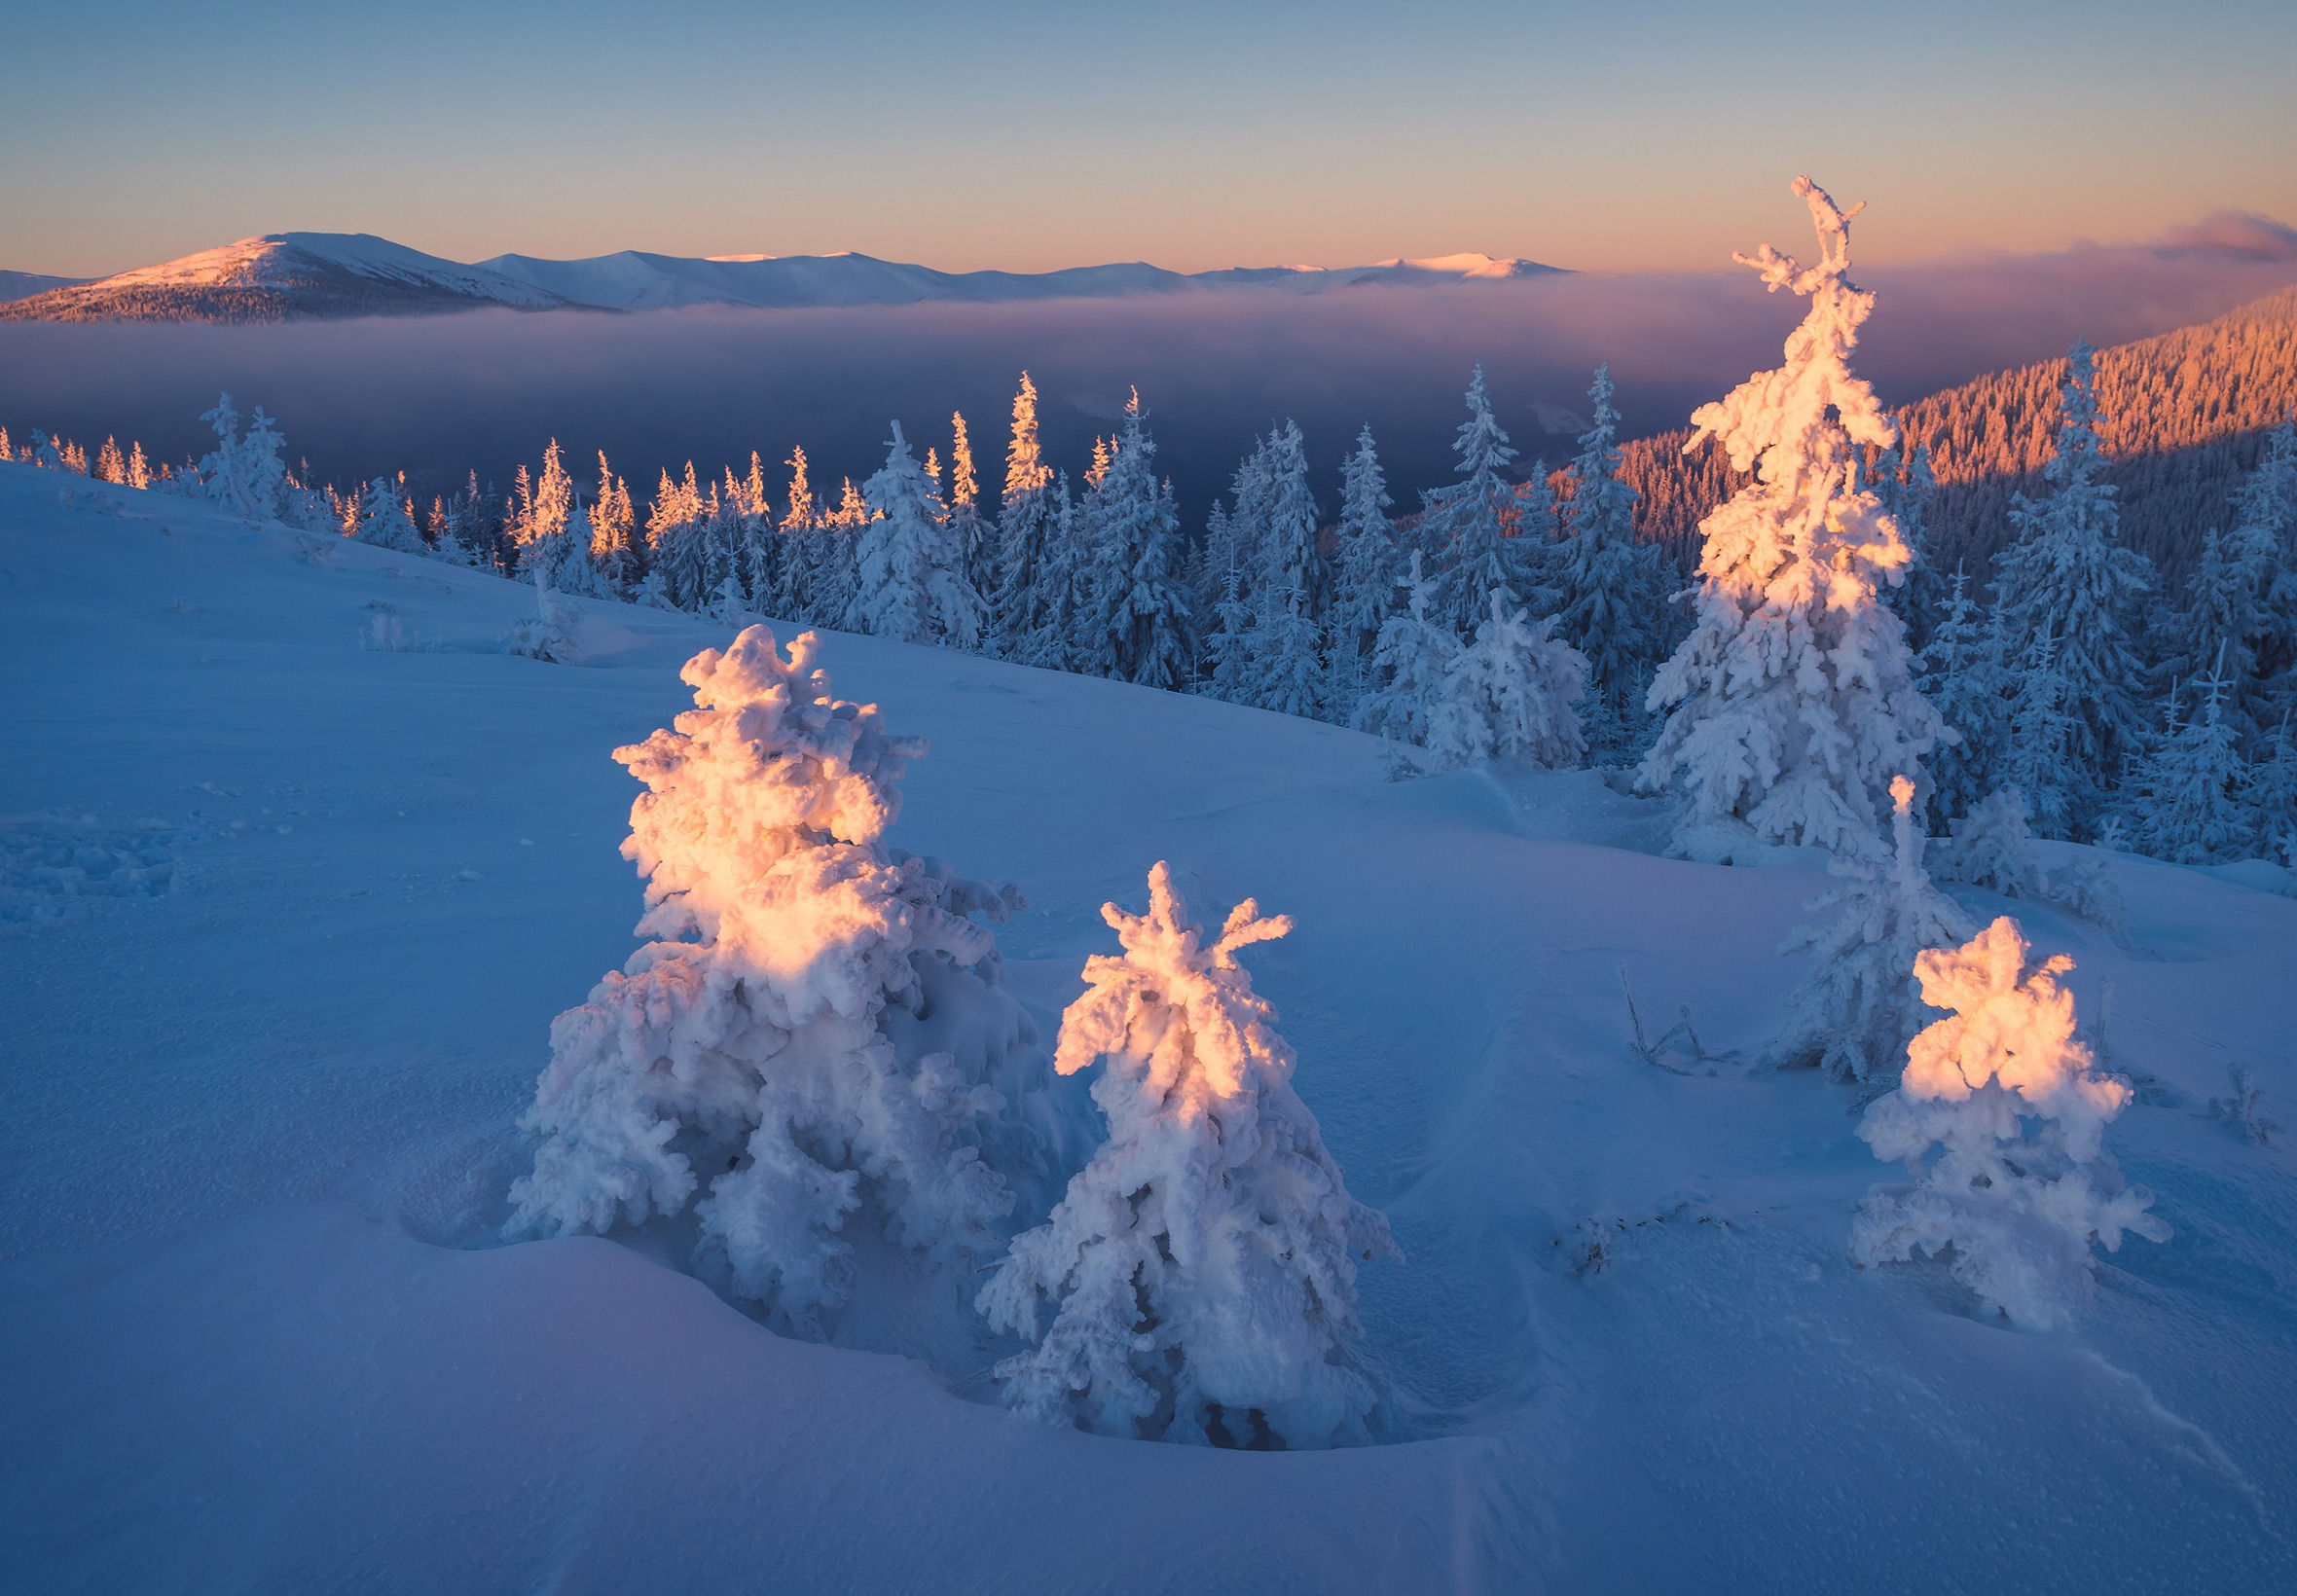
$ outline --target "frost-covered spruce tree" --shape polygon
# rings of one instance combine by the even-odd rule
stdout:
[[[391,478],[377,477],[368,484],[361,496],[357,535],[358,540],[379,547],[406,553],[424,553],[425,547],[401,495],[400,485]]]
[[[1517,454],[1492,412],[1482,368],[1477,363],[1465,398],[1470,418],[1459,426],[1453,449],[1459,458],[1455,471],[1460,480],[1438,490],[1424,490],[1419,541],[1435,555],[1438,569],[1430,615],[1464,640],[1474,635],[1487,610],[1488,596],[1497,588],[1519,601],[1529,599],[1506,546],[1515,497],[1503,473]]]
[[[2048,902],[2119,935],[2127,926],[2127,905],[2107,874],[2103,861],[2096,856],[2071,858],[2049,870],[2043,869],[2034,849],[2025,798],[2019,787],[2010,784],[1993,792],[1951,821],[1951,836],[1934,849],[1929,869],[1939,880],[1975,886],[2011,898]]]
[[[1033,605],[1034,623],[1018,657],[1021,663],[1048,670],[1080,671],[1086,658],[1079,644],[1079,633],[1093,590],[1094,575],[1087,523],[1073,497],[1066,470],[1057,472],[1049,503],[1046,529],[1046,555],[1037,586],[1040,591]]]
[[[1758,479],[1706,518],[1694,631],[1653,680],[1648,705],[1671,711],[1638,777],[1647,790],[1679,784],[1688,800],[1675,842],[1679,851],[1719,861],[1750,844],[1814,845],[1841,854],[1878,849],[1880,798],[1892,777],[1908,774],[1926,802],[1921,760],[1949,732],[1914,685],[1904,625],[1878,596],[1883,584],[1901,579],[1911,554],[1875,495],[1856,488],[1854,445],[1890,446],[1896,434],[1868,385],[1846,364],[1874,300],[1848,281],[1849,219],[1808,177],[1796,178],[1793,191],[1807,201],[1821,242],[1821,260],[1807,271],[1767,246],[1756,256],[1734,258],[1761,271],[1768,285],[1810,297],[1809,312],[1786,344],[1784,363],[1694,414],[1698,436],[1719,439],[1736,470],[1755,470]]]
[[[963,649],[977,645],[981,616],[980,600],[956,565],[939,490],[912,453],[896,420],[884,466],[862,488],[871,518],[860,527],[856,546],[856,586],[848,623],[856,630],[907,642],[944,642]]]
[[[2052,669],[2062,685],[2057,699],[2072,737],[2065,750],[2067,812],[2062,821],[2045,806],[2042,794],[2026,782],[2037,820],[2048,834],[2064,836],[2089,827],[2123,763],[2145,746],[2145,721],[2135,695],[2143,671],[2133,639],[2134,607],[2157,584],[2149,562],[2121,543],[2114,486],[2106,483],[2096,392],[2095,350],[2078,343],[2070,353],[2056,454],[2044,471],[2055,491],[2040,500],[2018,494],[2009,512],[2017,538],[1996,557],[1994,586],[2013,656],[2032,659],[2043,636],[2051,637]]]
[[[1933,802],[1944,816],[1965,814],[1988,792],[2007,730],[1999,630],[1982,615],[1962,566],[1958,562],[1923,655],[1924,672],[1917,680],[1918,689],[1959,740],[1941,743],[1932,755]]]
[[[1934,887],[1923,865],[1924,839],[1914,820],[1914,784],[1903,775],[1892,780],[1894,853],[1886,860],[1863,854],[1833,860],[1829,869],[1845,884],[1810,902],[1812,911],[1839,906],[1842,912],[1828,925],[1797,927],[1780,952],[1808,951],[1808,972],[1787,1000],[1789,1019],[1767,1052],[1773,1067],[1819,1067],[1840,1081],[1886,1079],[1900,1068],[1908,1041],[1935,1016],[1914,991],[1915,956],[1926,949],[1966,940],[1975,928],[1956,904]]]
[[[1428,742],[1438,709],[1444,698],[1450,670],[1463,649],[1453,631],[1429,616],[1432,584],[1423,576],[1421,553],[1414,549],[1404,582],[1405,605],[1384,621],[1372,658],[1373,685],[1358,705],[1354,719],[1356,729],[1402,743],[1422,746]]]
[[[1266,461],[1266,498],[1260,526],[1258,577],[1261,588],[1297,593],[1301,609],[1312,622],[1319,622],[1329,605],[1331,586],[1330,562],[1318,548],[1321,512],[1309,489],[1304,439],[1295,421],[1288,420],[1270,434]]]
[[[2223,710],[2229,687],[2221,672],[2214,672],[2204,681],[2195,713],[2166,736],[2139,761],[2130,784],[2133,844],[2138,851],[2175,863],[2204,864],[2253,856],[2253,817],[2244,799],[2251,776],[2236,735]]]
[[[2081,728],[2071,706],[2073,687],[2060,669],[2059,638],[2047,626],[2029,643],[2010,677],[2006,708],[2008,734],[1998,765],[2000,780],[2019,787],[2026,796],[2030,816],[2044,835],[2061,838],[2069,835],[2087,783],[2080,748]]]
[[[655,938],[552,1025],[552,1059],[522,1125],[537,1140],[533,1170],[512,1186],[511,1235],[602,1231],[696,1208],[704,1270],[803,1329],[848,1295],[851,1246],[838,1235],[857,1214],[898,1246],[934,1254],[992,1251],[1013,1197],[999,1170],[1024,1167],[1042,1149],[1007,1109],[1042,1083],[1044,1061],[1023,1011],[998,989],[995,939],[972,916],[1002,922],[1022,900],[886,846],[903,768],[924,746],[886,733],[875,707],[835,700],[809,632],[783,656],[766,627],[748,627],[724,653],[707,649],[683,668],[699,707],[614,756],[644,783],[623,850],[649,879],[639,934]]]
[[[1916,445],[1909,454],[1902,447],[1880,451],[1871,484],[1885,512],[1896,522],[1912,558],[1901,582],[1884,590],[1883,598],[1904,622],[1911,644],[1918,650],[1924,649],[1946,600],[1946,587],[1932,558],[1926,518],[1937,489],[1927,446]]]
[[[1576,707],[1586,694],[1589,672],[1586,657],[1555,635],[1555,616],[1528,625],[1525,612],[1510,605],[1504,591],[1495,589],[1489,596],[1489,612],[1472,644],[1449,661],[1425,743],[1437,768],[1457,768],[1502,761],[1520,762],[1542,770],[1575,770],[1586,756],[1586,744]]]
[[[1092,496],[1102,578],[1095,591],[1106,596],[1094,612],[1096,626],[1106,630],[1109,673],[1121,680],[1177,692],[1185,687],[1193,669],[1194,645],[1191,606],[1182,576],[1185,547],[1169,483],[1157,480],[1153,468],[1155,446],[1143,424],[1146,416],[1136,391],[1128,405],[1107,474]]]
[[[1037,417],[1038,394],[1030,375],[1024,371],[1014,399],[1000,514],[993,627],[996,652],[1006,659],[1021,659],[1041,621],[1044,574],[1050,556],[1048,544],[1052,524],[1052,473],[1041,456]]]
[[[986,613],[997,583],[998,540],[978,507],[979,488],[968,430],[962,413],[952,412],[948,533],[960,571],[984,606],[983,639],[989,638],[992,629]]]
[[[1109,1138],[1042,1226],[1019,1236],[979,1301],[996,1325],[1042,1342],[998,1366],[1004,1401],[1031,1417],[1107,1434],[1239,1447],[1315,1448],[1365,1440],[1377,1393],[1352,1358],[1358,1263],[1399,1257],[1382,1215],[1350,1198],[1312,1114],[1292,1087],[1295,1059],[1235,957],[1242,948],[1289,932],[1290,918],[1261,919],[1252,899],[1237,905],[1209,946],[1160,861],[1150,872],[1148,914],[1103,908],[1124,951],[1086,961],[1087,992],[1064,1012],[1055,1065],[1064,1075],[1104,1064],[1092,1094],[1108,1118]]]
[[[1205,690],[1210,696],[1234,704],[1249,704],[1252,683],[1251,661],[1252,608],[1243,596],[1243,577],[1232,558],[1221,575],[1220,597],[1215,607],[1216,629],[1206,642],[1210,671]]]
[[[1569,469],[1572,491],[1563,511],[1567,534],[1559,561],[1562,595],[1558,635],[1587,658],[1590,674],[1586,715],[1592,754],[1599,763],[1638,756],[1646,743],[1642,674],[1658,656],[1655,646],[1666,629],[1666,575],[1658,547],[1636,543],[1633,521],[1636,491],[1618,476],[1622,453],[1614,443],[1620,416],[1611,403],[1614,392],[1607,366],[1597,367],[1589,392],[1593,415],[1590,430],[1580,438],[1582,451]]]
[[[1332,685],[1331,719],[1348,724],[1370,680],[1370,660],[1383,624],[1395,608],[1399,567],[1394,530],[1386,512],[1392,506],[1369,427],[1366,424],[1342,466],[1342,504],[1336,534],[1333,602],[1326,618]]]
[[[220,501],[237,514],[255,519],[276,519],[281,515],[287,487],[287,469],[279,454],[285,441],[272,418],[258,405],[244,427],[228,392],[223,392],[217,405],[199,418],[211,426],[217,440],[215,449],[200,460],[196,468],[199,482],[208,496]]]
[[[2003,916],[1960,948],[1925,950],[1914,961],[1925,1003],[1950,1013],[1914,1037],[1899,1087],[1871,1105],[1857,1132],[1882,1159],[1904,1161],[1916,1179],[1912,1186],[1875,1187],[1851,1227],[1850,1256],[1864,1266],[1951,1251],[1951,1273],[2022,1329],[2054,1330],[2071,1324],[2092,1287],[2095,1241],[2117,1251],[2126,1232],[2167,1242],[2169,1227],[2146,1211],[2153,1197],[2141,1187],[2125,1187],[2101,1145],[2103,1129],[2133,1099],[2126,1080],[2097,1073],[2090,1050],[2077,1040],[2073,998],[2057,980],[2073,965],[2062,954],[2033,966],[2018,923]]]
[[[2286,710],[2267,742],[2264,755],[2252,763],[2249,782],[2243,796],[2250,812],[2250,831],[2257,843],[2260,855],[2297,869],[2297,728],[2291,727],[2292,713]]]
[[[1260,608],[1249,636],[1249,690],[1246,701],[1259,707],[1303,718],[1325,718],[1329,707],[1328,671],[1320,650],[1322,635],[1308,614],[1307,596],[1298,588],[1279,587],[1263,579],[1257,589]]]

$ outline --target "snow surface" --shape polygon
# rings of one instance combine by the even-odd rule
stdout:
[[[2107,1068],[2146,1077],[2103,1143],[2174,1235],[2099,1256],[2095,1302],[2067,1332],[2016,1333],[1932,1262],[1853,1269],[1848,1226],[1882,1167],[1856,1135],[1856,1097],[1817,1076],[1633,1057],[1622,967],[1653,1031],[1688,1003],[1705,1049],[1755,1055],[1802,968],[1773,951],[1828,878],[1810,854],[1736,870],[1657,858],[1668,816],[1588,773],[1389,780],[1379,741],[1263,712],[857,636],[823,639],[839,690],[931,742],[889,842],[1019,883],[1035,906],[999,928],[1007,984],[1048,1038],[1088,955],[1115,951],[1099,904],[1138,906],[1156,858],[1202,903],[1254,897],[1298,928],[1243,956],[1299,1060],[1294,1082],[1356,1197],[1387,1214],[1407,1259],[1361,1275],[1365,1360],[1399,1396],[1388,1445],[1252,1454],[1105,1439],[1035,1424],[994,1404],[978,1320],[946,1316],[894,1259],[867,1256],[831,1346],[781,1338],[676,1268],[680,1239],[662,1231],[500,1244],[550,1021],[628,955],[640,886],[618,852],[637,786],[607,756],[686,707],[677,667],[732,631],[665,612],[585,603],[572,667],[502,652],[533,591],[421,558],[235,520],[217,507],[0,464],[0,987],[12,999],[0,1083],[0,1552],[16,1587],[82,1591],[1984,1591],[2287,1590],[2297,1516],[2297,1186],[2286,1143],[2255,1143],[2206,1111],[2242,1063],[2280,1120],[2297,1094],[2297,901],[2242,876],[2111,857],[2131,917],[2123,942],[2042,904],[1951,889],[1976,919],[2014,912],[2042,956],[2063,952],[2086,1027],[2112,987]],[[2051,870],[2090,851],[2040,845]]]

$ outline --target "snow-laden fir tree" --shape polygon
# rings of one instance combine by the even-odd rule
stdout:
[[[693,463],[688,460],[682,480],[675,480],[664,469],[647,517],[647,581],[672,607],[698,609],[705,600],[707,554],[705,527],[709,513]]]
[[[1489,611],[1472,643],[1449,661],[1425,742],[1434,767],[1443,769],[1509,761],[1544,770],[1575,770],[1585,757],[1586,744],[1576,707],[1586,694],[1589,673],[1587,658],[1556,635],[1553,615],[1529,625],[1525,612],[1511,605],[1503,589],[1489,594]]]
[[[1087,992],[1064,1012],[1055,1065],[1064,1075],[1104,1064],[1092,1094],[1108,1118],[1109,1138],[1042,1225],[1018,1237],[979,1300],[993,1324],[1041,1342],[997,1368],[1005,1402],[1033,1418],[1113,1435],[1237,1447],[1315,1448],[1365,1440],[1378,1394],[1353,1359],[1358,1263],[1399,1257],[1382,1215],[1351,1198],[1313,1116],[1291,1084],[1296,1060],[1236,957],[1241,948],[1289,932],[1289,918],[1261,919],[1253,899],[1237,905],[1209,945],[1160,862],[1151,869],[1147,915],[1103,907],[1123,950],[1086,961]]]
[[[1106,472],[1088,499],[1100,580],[1093,589],[1097,600],[1085,624],[1091,632],[1106,632],[1106,671],[1117,679],[1172,691],[1182,691],[1191,676],[1195,652],[1190,600],[1183,580],[1185,546],[1169,482],[1159,481],[1154,472],[1155,444],[1144,425],[1146,415],[1136,390],[1130,401]],[[1102,641],[1097,635],[1089,640],[1098,651]]]
[[[626,592],[640,578],[635,509],[626,481],[614,474],[602,450],[599,452],[600,484],[589,509],[592,561],[606,590],[616,594]]]
[[[1053,506],[1051,493],[1052,474],[1043,461],[1038,434],[1037,390],[1025,370],[1014,402],[1000,517],[994,628],[996,652],[1006,659],[1021,659],[1042,622],[1043,583],[1048,561]]]
[[[1423,508],[1418,540],[1436,558],[1437,575],[1429,614],[1464,640],[1474,635],[1487,610],[1490,593],[1499,589],[1517,601],[1533,601],[1540,596],[1528,592],[1509,538],[1515,516],[1515,495],[1503,473],[1517,454],[1492,413],[1481,364],[1477,364],[1465,398],[1470,418],[1459,426],[1454,445],[1458,481],[1422,493]]]
[[[1066,469],[1057,472],[1049,499],[1045,535],[1045,557],[1037,585],[1039,596],[1033,602],[1035,622],[1019,656],[1020,662],[1047,670],[1083,671],[1087,657],[1080,644],[1080,633],[1090,611],[1096,575],[1088,522],[1072,494]]]
[[[1849,217],[1805,176],[1793,189],[1810,206],[1822,258],[1807,271],[1769,247],[1739,261],[1760,270],[1768,286],[1810,297],[1809,312],[1786,343],[1784,363],[1694,414],[1697,436],[1722,442],[1735,470],[1754,470],[1758,479],[1706,518],[1694,630],[1654,679],[1647,702],[1671,712],[1638,775],[1647,790],[1679,784],[1688,800],[1675,844],[1681,851],[1719,861],[1751,844],[1813,845],[1841,854],[1878,850],[1880,798],[1893,776],[1908,775],[1927,801],[1920,761],[1948,732],[1914,687],[1903,622],[1878,598],[1879,588],[1902,577],[1911,554],[1875,495],[1856,486],[1854,445],[1890,446],[1896,434],[1868,385],[1846,364],[1874,300],[1849,282]]]
[[[1244,598],[1243,575],[1234,558],[1234,544],[1229,542],[1224,545],[1228,558],[1220,573],[1219,596],[1214,606],[1215,630],[1205,642],[1209,673],[1204,692],[1229,703],[1248,704],[1253,683],[1251,653],[1252,632],[1251,604]]]
[[[2260,855],[2290,868],[2297,868],[2297,727],[2292,726],[2293,711],[2286,710],[2266,742],[2264,754],[2251,765],[2249,784],[2243,796],[2249,810],[2251,834],[2255,838]]]
[[[1829,868],[1844,884],[1806,905],[1812,912],[1840,906],[1841,913],[1827,925],[1798,926],[1780,952],[1808,951],[1808,972],[1787,1000],[1788,1018],[1766,1057],[1774,1068],[1818,1067],[1840,1081],[1886,1080],[1900,1069],[1910,1039],[1936,1017],[1914,990],[1914,958],[1925,949],[1965,941],[1975,928],[1957,905],[1937,889],[1923,866],[1924,839],[1914,817],[1914,784],[1903,775],[1892,780],[1894,852],[1887,859],[1861,854],[1834,859]]]
[[[960,649],[977,646],[982,617],[980,600],[965,578],[948,534],[946,513],[937,489],[912,453],[896,420],[885,464],[863,487],[871,517],[859,529],[856,547],[857,578],[849,624],[856,630],[907,642],[945,642]]]
[[[589,556],[594,534],[565,466],[559,443],[553,438],[546,449],[541,475],[533,483],[530,494],[522,500],[521,515],[515,535],[520,549],[519,577],[563,593],[595,598],[611,596]]]
[[[1930,766],[1935,784],[1932,801],[1941,816],[1964,815],[1987,793],[2008,726],[1998,627],[1981,612],[1962,565],[1958,562],[1930,635],[1917,687],[1947,726],[1958,733],[1958,741],[1944,741],[1934,749]]]
[[[277,519],[283,512],[288,471],[280,455],[284,441],[273,420],[258,406],[244,424],[228,392],[223,392],[216,407],[200,417],[215,433],[216,447],[196,465],[197,481],[205,493],[240,516],[256,519]]]
[[[1326,621],[1331,690],[1331,719],[1348,724],[1371,678],[1371,659],[1383,624],[1395,608],[1400,568],[1394,531],[1386,511],[1392,506],[1370,429],[1366,424],[1342,466],[1342,498],[1333,562],[1334,598]]]
[[[1321,653],[1322,632],[1308,613],[1308,596],[1298,588],[1281,587],[1263,579],[1257,588],[1258,607],[1248,638],[1248,685],[1243,702],[1280,713],[1306,718],[1325,718],[1330,706],[1327,667]]]
[[[1384,622],[1372,656],[1373,685],[1358,705],[1353,722],[1357,729],[1400,743],[1423,746],[1428,742],[1439,707],[1445,697],[1451,668],[1464,648],[1451,629],[1429,616],[1432,584],[1423,576],[1421,552],[1413,550],[1404,581],[1405,603]]]
[[[2030,817],[2045,836],[2065,838],[2072,830],[2077,810],[2092,785],[2081,753],[2082,727],[2072,704],[2073,686],[2060,668],[2060,639],[2047,624],[2031,638],[2008,677],[2005,715],[2008,731],[1997,765],[1998,778],[2025,793]]]
[[[1318,548],[1321,512],[1309,489],[1304,439],[1296,423],[1289,419],[1270,434],[1265,453],[1265,501],[1259,517],[1258,576],[1260,587],[1297,593],[1301,609],[1312,622],[1320,620],[1329,603],[1331,585],[1330,562]]]
[[[998,535],[979,512],[979,487],[967,427],[962,413],[952,412],[948,532],[961,572],[984,604],[983,638],[988,639],[993,629],[986,613],[997,586]]]
[[[2127,1232],[2164,1243],[2170,1229],[2146,1210],[2153,1198],[2143,1187],[2125,1187],[2102,1146],[2103,1129],[2133,1098],[2127,1080],[2098,1073],[2090,1050],[2077,1039],[2073,999],[2058,980],[2073,963],[2061,954],[2035,965],[2018,923],[2003,916],[1961,947],[1918,954],[1914,967],[1927,1005],[1950,1013],[1914,1037],[1898,1089],[1871,1104],[1857,1132],[1881,1159],[1904,1161],[1915,1179],[1912,1186],[1874,1187],[1853,1223],[1849,1252],[1861,1266],[1950,1252],[1952,1276],[2023,1329],[2054,1330],[2071,1324],[2092,1288],[2095,1241],[2116,1251]]]
[[[2061,817],[2031,783],[2022,780],[2045,834],[2067,836],[2092,824],[2124,761],[2143,749],[2147,731],[2135,693],[2143,674],[2132,629],[2136,604],[2156,586],[2150,562],[2121,543],[2115,487],[2104,481],[2093,348],[2078,343],[2070,353],[2056,454],[2043,473],[2055,490],[2040,500],[2018,494],[2009,512],[2017,538],[1996,557],[1994,587],[2013,657],[2038,661],[2040,639],[2049,636],[2051,668],[2060,683],[2053,696],[2071,735],[2064,751],[2066,804]]]
[[[2203,681],[2194,712],[2172,728],[2137,763],[2129,784],[2133,844],[2139,852],[2179,864],[2209,864],[2254,855],[2254,817],[2245,799],[2251,777],[2236,733],[2224,711],[2229,685],[2220,668]]]
[[[1910,562],[1900,582],[1884,590],[1882,597],[1905,624],[1911,647],[1923,651],[1946,600],[1946,585],[1933,560],[1926,519],[1937,489],[1927,446],[1915,445],[1910,453],[1901,446],[1880,451],[1876,461],[1871,485],[1884,510],[1898,526],[1910,552]]]
[[[401,485],[389,477],[376,477],[366,486],[359,504],[357,539],[375,546],[406,553],[426,553],[426,548],[403,498]]]
[[[1600,366],[1588,391],[1593,414],[1589,431],[1579,439],[1582,449],[1569,470],[1571,491],[1563,512],[1567,534],[1557,562],[1562,603],[1557,634],[1587,658],[1590,675],[1585,718],[1594,760],[1602,764],[1638,757],[1647,741],[1644,671],[1660,656],[1657,646],[1667,629],[1665,602],[1668,577],[1658,546],[1637,544],[1634,531],[1635,490],[1618,476],[1622,455],[1615,441],[1620,415],[1612,406],[1614,388],[1606,366]]]
[[[623,851],[649,879],[638,934],[654,938],[552,1026],[552,1058],[523,1125],[537,1141],[533,1170],[512,1186],[511,1235],[603,1231],[694,1208],[701,1219],[700,1263],[733,1291],[805,1330],[849,1293],[851,1246],[839,1235],[857,1215],[899,1247],[938,1255],[991,1252],[1013,1195],[1000,1170],[1026,1167],[1042,1149],[1015,1112],[1046,1073],[1024,1011],[998,989],[994,936],[973,916],[1002,922],[1022,900],[886,846],[904,764],[924,753],[919,741],[888,735],[875,708],[835,699],[809,632],[783,656],[766,627],[751,626],[723,653],[706,649],[682,670],[699,707],[614,756],[644,783]]]
[[[2283,708],[2297,701],[2297,417],[2274,427],[2268,434],[2259,463],[2233,497],[2234,543],[2238,560],[2246,567],[2261,571],[2260,588],[2264,596],[2261,634],[2255,645],[2253,671],[2268,684]]]

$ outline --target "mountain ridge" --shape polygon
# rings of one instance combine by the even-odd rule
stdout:
[[[552,260],[511,253],[465,266],[364,234],[281,233],[261,236],[86,282],[6,272],[28,286],[13,297],[0,280],[0,320],[259,322],[441,313],[481,308],[632,311],[721,306],[755,308],[809,308],[938,303],[986,303],[1245,290],[1313,293],[1364,286],[1420,286],[1498,281],[1562,272],[1542,263],[1472,253],[1390,261],[1335,270],[1313,267],[1232,268],[1185,274],[1142,262],[1112,263],[1034,273],[992,271],[954,272],[862,255],[682,257],[632,250],[575,260]]]

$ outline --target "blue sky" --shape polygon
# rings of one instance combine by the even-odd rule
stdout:
[[[2134,238],[2221,207],[2297,218],[2297,4],[2249,0],[1813,7],[1782,5],[1230,4],[449,5],[426,0],[365,6],[0,0],[0,267],[92,275],[269,230],[372,231],[439,254],[808,253],[849,248],[946,267],[1032,270],[1136,257],[1182,269],[1487,250],[1595,271],[1705,270],[1800,221],[1785,181],[1807,168],[1843,200],[1867,199],[1862,260]]]

